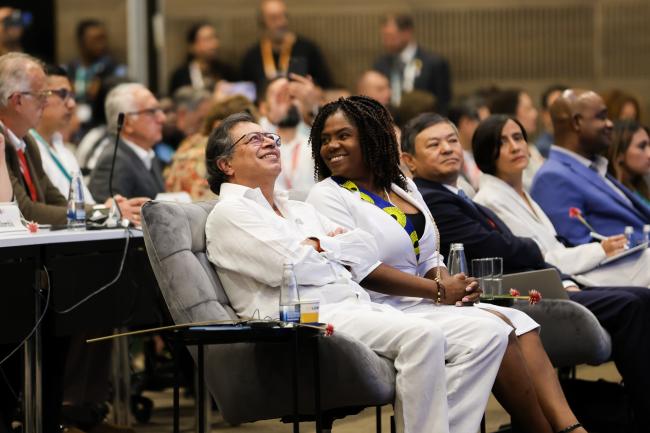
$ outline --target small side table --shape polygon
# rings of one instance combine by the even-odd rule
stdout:
[[[179,362],[182,345],[189,346],[197,346],[198,394],[198,417],[199,433],[205,433],[205,423],[201,421],[205,418],[204,385],[204,349],[206,345],[239,343],[246,342],[264,342],[283,343],[290,346],[292,363],[293,419],[293,433],[299,433],[298,388],[298,382],[299,344],[311,342],[314,374],[314,401],[316,428],[316,433],[322,433],[322,415],[321,410],[319,350],[318,341],[322,334],[321,330],[309,327],[252,326],[245,324],[240,325],[219,325],[192,327],[169,331],[168,335],[174,342],[173,354],[174,370],[173,411],[173,433],[180,433],[179,385],[180,381]]]

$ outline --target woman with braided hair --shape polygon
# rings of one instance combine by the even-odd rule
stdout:
[[[523,312],[509,308],[480,304],[474,305],[480,291],[475,280],[462,274],[449,275],[439,252],[437,227],[425,203],[413,182],[405,177],[399,169],[399,151],[390,115],[381,104],[367,97],[355,96],[327,104],[317,116],[312,127],[310,139],[319,183],[313,187],[307,200],[320,212],[339,225],[348,229],[364,229],[375,237],[382,263],[398,269],[412,278],[374,278],[370,286],[375,291],[370,291],[373,302],[386,303],[406,313],[433,320],[442,327],[452,354],[455,347],[471,346],[476,334],[469,332],[466,324],[475,321],[509,327],[510,335],[509,343],[493,388],[496,397],[524,430],[529,432],[584,431],[569,407],[563,394],[552,366],[541,344],[538,333],[539,325]],[[467,405],[483,407],[487,401],[478,401],[456,389],[457,397],[450,397],[450,401],[461,400]],[[450,405],[450,424],[455,422]],[[458,139],[456,132],[450,139]]]

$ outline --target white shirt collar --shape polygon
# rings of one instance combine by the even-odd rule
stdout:
[[[582,164],[591,169],[593,166],[601,177],[605,177],[607,173],[608,160],[602,156],[596,155],[593,160],[589,159],[570,150],[556,145],[552,145],[551,149],[565,154],[573,158]]]
[[[8,128],[3,124],[5,123],[0,122],[0,123],[6,132],[9,140],[16,150],[20,150],[24,152],[26,147],[26,144],[23,139],[19,138]]]
[[[141,159],[147,169],[150,170],[152,166],[152,162],[155,156],[155,152],[151,149],[147,150],[123,138],[122,140],[129,148],[135,152],[137,156]]]
[[[455,195],[458,195],[460,188],[447,184],[443,184],[444,187],[450,191]]]
[[[415,56],[417,49],[417,43],[415,42],[411,42],[403,49],[399,55],[400,60],[405,64],[407,64],[411,62]]]

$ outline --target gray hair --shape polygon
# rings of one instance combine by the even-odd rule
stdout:
[[[11,52],[4,55],[0,56],[0,107],[7,107],[10,96],[15,93],[20,92],[30,92],[28,72],[30,63],[43,70],[44,65],[40,60],[27,54],[15,52]]]
[[[140,90],[148,90],[145,86],[139,83],[124,83],[116,86],[107,95],[105,103],[105,109],[107,126],[107,130],[112,133],[117,133],[117,122],[119,113],[126,113],[138,110],[137,109],[135,94]]]
[[[173,101],[175,109],[183,107],[184,108],[191,112],[195,111],[203,101],[212,98],[212,94],[204,89],[196,89],[190,86],[182,86],[175,91],[173,95]]]

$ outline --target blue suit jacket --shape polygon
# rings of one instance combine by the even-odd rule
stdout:
[[[554,225],[558,234],[576,245],[591,242],[590,230],[577,220],[569,217],[569,208],[575,207],[581,210],[586,221],[599,233],[605,235],[623,234],[625,226],[633,226],[635,230],[634,239],[640,240],[643,224],[650,224],[650,209],[646,206],[630,191],[615,179],[608,174],[608,179],[621,190],[634,206],[628,203],[604,181],[600,175],[569,155],[552,149],[548,159],[535,176],[531,190],[532,197],[543,209]]]
[[[474,206],[450,191],[440,183],[418,178],[414,180],[433,216],[440,232],[440,252],[447,258],[450,243],[463,243],[466,257],[469,263],[473,258],[494,257],[503,257],[504,273],[541,269],[549,267],[545,262],[538,246],[532,238],[516,237],[494,212],[476,203]]]

